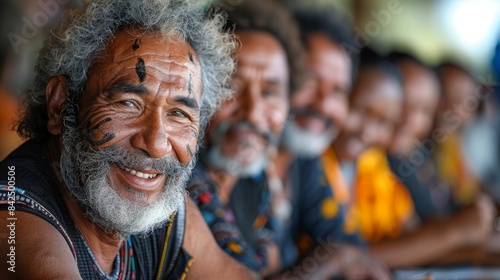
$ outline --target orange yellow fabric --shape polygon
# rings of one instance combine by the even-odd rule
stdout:
[[[353,232],[358,230],[365,240],[372,243],[388,238],[395,238],[403,232],[405,224],[409,221],[414,212],[414,206],[410,194],[391,171],[385,151],[378,148],[372,148],[364,152],[359,158],[357,164],[357,172],[354,189],[354,197],[350,195],[340,170],[339,164],[334,152],[331,148],[322,155],[322,161],[327,178],[336,198],[348,207],[344,228],[345,232]]]
[[[358,158],[357,167],[357,176],[355,182],[355,200],[352,207],[358,208],[360,232],[365,239],[371,243],[384,239],[397,237],[403,233],[405,225],[412,217],[414,212],[414,207],[412,199],[406,188],[397,178],[392,172],[387,159],[387,154],[383,149],[377,148],[371,148],[366,151]]]
[[[473,201],[479,190],[479,185],[477,179],[468,166],[462,152],[462,146],[460,133],[455,131],[449,134],[445,142],[441,143],[436,150],[436,157],[435,157],[438,170],[438,174],[451,188],[454,199],[458,204],[467,205]]]
[[[349,190],[346,185],[345,181],[342,175],[339,164],[334,151],[333,148],[328,148],[323,154],[321,158],[327,180],[331,188],[338,203],[344,204],[348,204],[351,198],[350,197]]]
[[[333,198],[337,204],[346,207],[346,215],[343,227],[344,233],[353,234],[359,229],[359,215],[355,207],[348,207],[351,203],[351,196],[347,185],[342,174],[339,163],[334,150],[330,147],[325,151],[321,157],[324,173],[328,184],[331,188],[333,193]]]

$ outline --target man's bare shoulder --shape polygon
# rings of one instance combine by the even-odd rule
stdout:
[[[6,261],[0,261],[0,274],[6,277],[2,279],[81,279],[78,270],[77,264],[69,247],[66,241],[60,232],[48,222],[32,214],[20,211],[15,211],[15,216],[16,220],[9,220],[8,211],[0,211],[0,223],[6,224],[0,226],[0,260],[6,258]]]

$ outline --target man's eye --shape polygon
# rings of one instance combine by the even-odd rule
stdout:
[[[278,94],[280,93],[276,90],[266,90],[263,92],[263,96],[268,97],[272,97],[280,95]]]
[[[169,113],[170,116],[181,117],[188,117],[188,115],[184,112],[180,110],[174,110],[170,112]]]
[[[124,101],[120,101],[120,105],[121,104],[125,106],[133,108],[137,108],[137,107],[134,102],[126,100]]]
[[[331,90],[329,95],[331,96],[335,96],[339,95],[341,96],[346,95],[346,91],[341,90],[341,89],[336,88],[332,90]]]

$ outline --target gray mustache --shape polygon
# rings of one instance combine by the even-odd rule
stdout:
[[[330,118],[321,113],[309,108],[302,108],[300,109],[293,109],[291,110],[289,115],[291,119],[292,119],[298,116],[308,116],[320,119],[326,122],[327,126],[333,125],[332,124],[332,122]]]
[[[215,134],[217,138],[221,136],[226,133],[241,130],[248,130],[260,136],[267,141],[274,141],[275,136],[274,136],[272,132],[268,131],[264,131],[253,124],[249,122],[245,121],[242,121],[231,124],[227,123],[223,123],[219,126],[215,132]]]
[[[111,146],[97,151],[92,151],[96,156],[101,157],[108,162],[113,163],[121,167],[126,167],[143,170],[148,169],[153,169],[163,174],[173,176],[182,174],[187,167],[183,167],[179,161],[172,156],[161,158],[152,158],[142,155],[135,154],[115,146]]]

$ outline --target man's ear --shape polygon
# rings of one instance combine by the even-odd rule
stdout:
[[[51,78],[48,83],[46,87],[46,97],[48,118],[47,127],[48,131],[53,135],[58,135],[61,133],[63,124],[62,121],[61,112],[63,108],[63,105],[66,101],[68,97],[67,83],[67,79],[64,75],[59,75]]]

